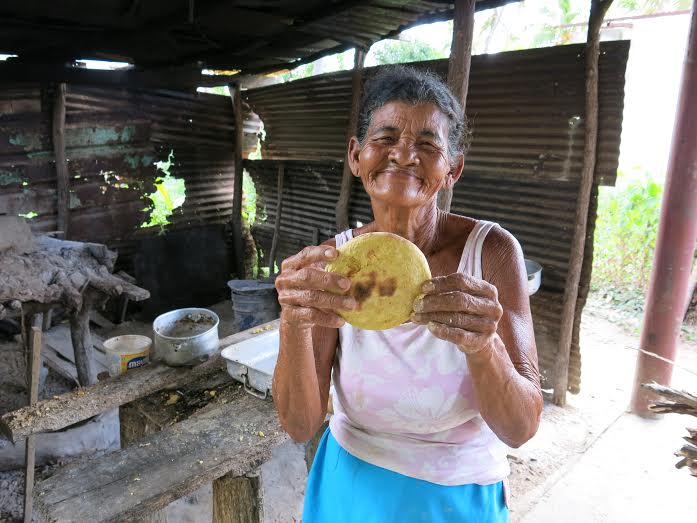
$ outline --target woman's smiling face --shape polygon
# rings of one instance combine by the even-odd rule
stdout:
[[[448,137],[449,121],[447,116],[432,103],[416,104],[396,101],[389,102],[374,112],[362,148],[354,138],[350,145],[349,159],[353,174],[360,177],[370,197],[398,207],[418,207],[433,200],[441,188],[452,185],[459,177],[462,169],[462,156],[460,155],[451,163],[448,151]]]

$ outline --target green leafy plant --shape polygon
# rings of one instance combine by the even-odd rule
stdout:
[[[186,197],[186,190],[184,180],[171,175],[170,171],[174,161],[174,152],[171,150],[166,161],[159,161],[155,163],[156,169],[165,175],[155,179],[154,184],[156,189],[153,193],[145,195],[151,202],[150,206],[144,209],[150,211],[150,216],[148,221],[144,222],[140,227],[143,228],[160,226],[160,234],[164,233],[165,227],[170,223],[169,218],[175,209],[182,206]]]
[[[600,188],[595,236],[592,284],[592,290],[605,295],[608,300],[636,310],[641,308],[650,275],[658,227],[663,186],[647,172],[630,173],[618,172],[618,183],[616,188],[604,187]]]

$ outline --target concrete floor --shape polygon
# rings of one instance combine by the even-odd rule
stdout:
[[[638,341],[637,336],[606,320],[604,311],[590,308],[584,314],[582,329],[583,362],[582,393],[568,398],[568,406],[562,409],[546,403],[539,434],[522,448],[511,451],[513,496],[511,516],[512,523],[542,523],[562,521],[566,523],[682,522],[697,521],[697,478],[690,476],[686,469],[675,469],[675,452],[682,446],[687,427],[697,427],[697,418],[672,414],[653,420],[646,420],[626,412],[631,393]],[[697,392],[697,343],[682,342],[673,379],[673,387]]]
[[[559,481],[546,491],[536,505],[521,519],[521,523],[592,523],[687,522],[697,520],[697,478],[691,477],[685,469],[677,470],[672,464],[678,460],[672,455],[681,445],[681,436],[686,434],[687,417],[675,415],[666,416],[659,420],[647,420],[631,414],[624,414],[593,444]]]

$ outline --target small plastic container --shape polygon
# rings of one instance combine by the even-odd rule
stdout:
[[[149,363],[152,344],[152,340],[148,337],[140,335],[123,335],[106,340],[103,345],[107,356],[109,375],[113,377],[123,374],[131,369],[139,367]]]

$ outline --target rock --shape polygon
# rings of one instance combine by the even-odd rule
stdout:
[[[26,220],[20,217],[10,216],[0,216],[0,252],[13,248],[21,254],[32,251],[34,247],[34,237]]]

